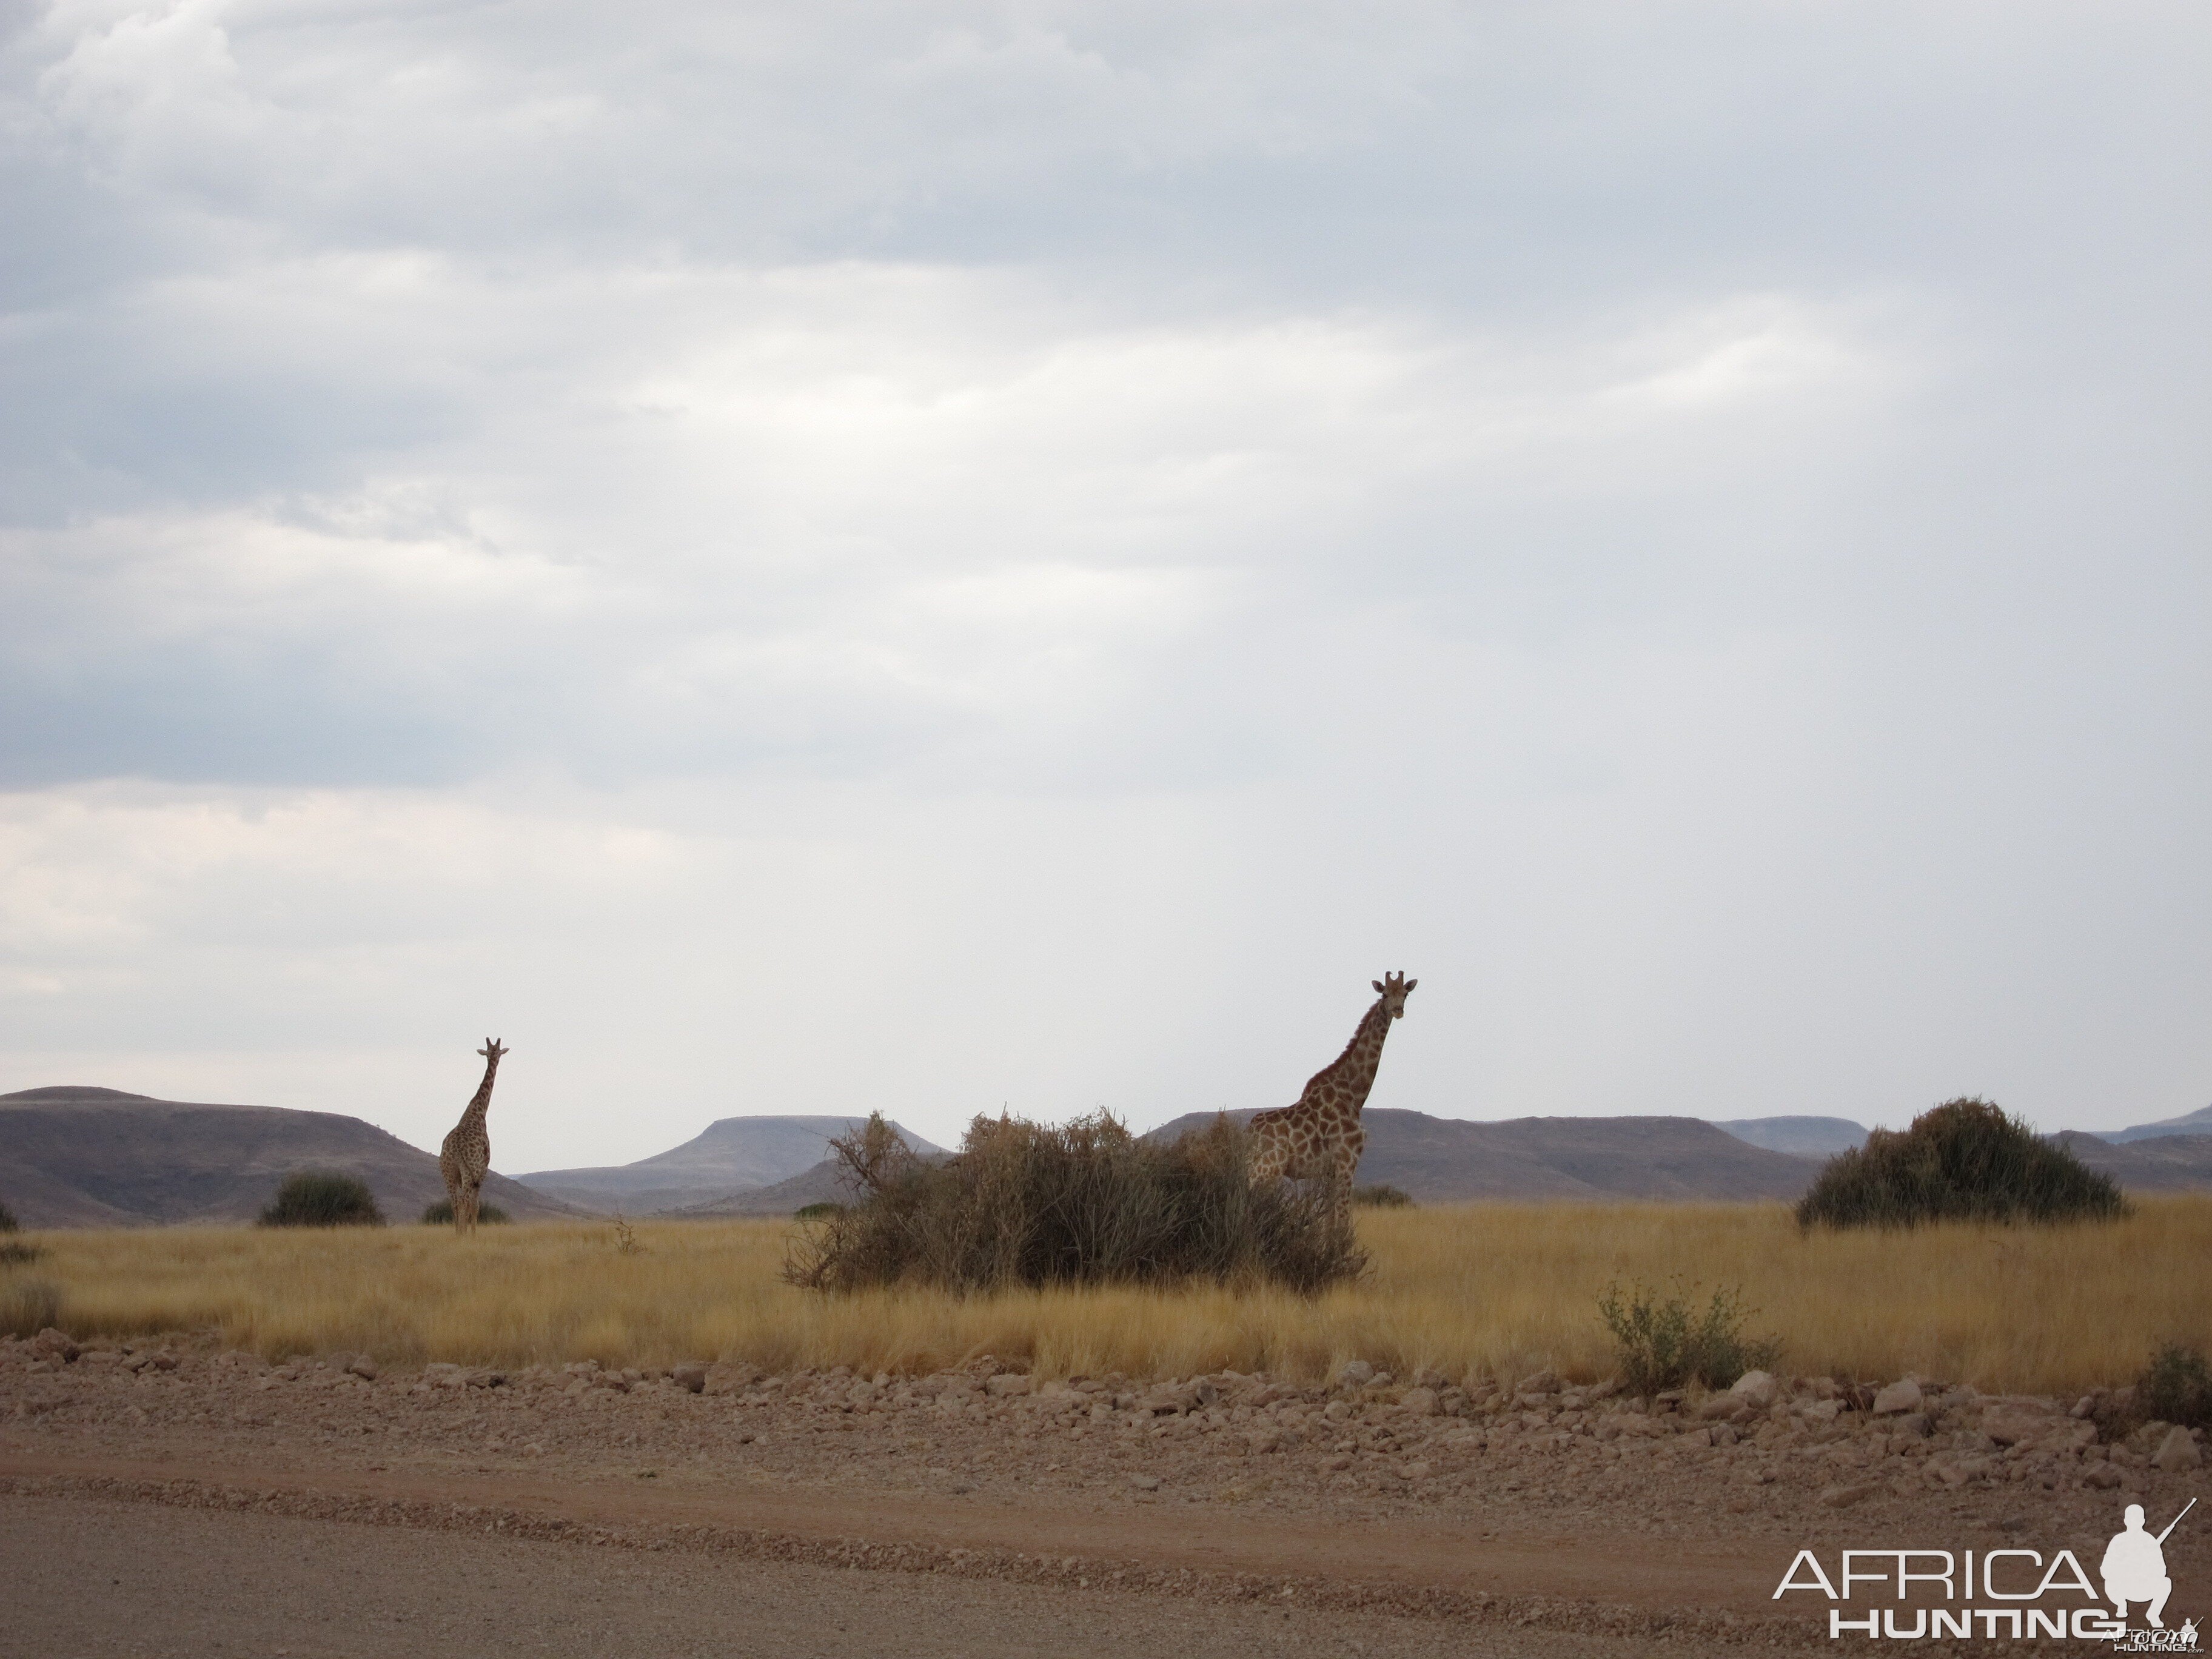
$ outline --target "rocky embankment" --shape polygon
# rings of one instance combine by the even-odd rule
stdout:
[[[2140,1419],[2125,1390],[2063,1401],[1909,1378],[1877,1389],[1832,1378],[1748,1375],[1727,1392],[1626,1398],[1613,1383],[1577,1384],[1545,1371],[1507,1384],[1423,1372],[1403,1380],[1355,1360],[1322,1387],[1233,1372],[1155,1382],[1114,1376],[1039,1379],[986,1357],[959,1370],[910,1377],[801,1370],[784,1376],[737,1360],[621,1370],[586,1361],[563,1366],[384,1368],[362,1355],[300,1356],[283,1364],[181,1338],[84,1347],[51,1330],[28,1340],[0,1339],[0,1422],[144,1420],[173,1405],[216,1429],[312,1423],[319,1437],[434,1447],[459,1424],[483,1428],[486,1447],[522,1457],[594,1455],[616,1435],[624,1450],[669,1459],[738,1455],[750,1465],[798,1474],[815,1463],[873,1462],[878,1474],[957,1492],[1006,1481],[1100,1487],[1136,1499],[1158,1493],[1363,1502],[1584,1508],[1646,1505],[1658,1486],[1688,1483],[1740,1514],[1766,1501],[1833,1509],[1948,1494],[2138,1492],[2197,1474],[2203,1431]]]

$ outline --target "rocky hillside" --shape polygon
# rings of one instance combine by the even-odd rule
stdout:
[[[98,1087],[56,1086],[0,1096],[0,1196],[25,1227],[118,1226],[180,1222],[236,1223],[252,1220],[289,1171],[310,1168],[356,1175],[368,1183],[389,1221],[411,1221],[446,1194],[435,1157],[355,1117],[337,1114],[246,1105],[176,1103]],[[496,1174],[485,1185],[484,1198],[522,1220],[574,1214],[574,1210]]]
[[[516,1177],[542,1194],[585,1207],[640,1216],[683,1212],[706,1214],[766,1213],[757,1209],[719,1207],[738,1194],[749,1198],[811,1171],[824,1162],[828,1140],[861,1125],[865,1117],[826,1115],[753,1115],[717,1120],[694,1139],[670,1150],[626,1165],[536,1171]],[[934,1145],[894,1123],[893,1127],[915,1150],[926,1155],[943,1155]]]
[[[2129,1191],[2152,1192],[2212,1189],[2212,1134],[2161,1135],[2118,1145],[2093,1134],[2069,1131],[2051,1138],[2070,1151],[2086,1165],[2110,1175]]]
[[[2135,1126],[2118,1131],[2100,1133],[2099,1138],[2109,1142],[2124,1144],[2171,1137],[2194,1137],[2212,1135],[2212,1105],[2180,1116]]]

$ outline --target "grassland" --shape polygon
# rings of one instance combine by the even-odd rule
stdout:
[[[1362,1357],[1401,1372],[1428,1364],[1455,1376],[1509,1374],[1547,1364],[1584,1379],[1613,1368],[1594,1304],[1609,1280],[1740,1286],[1754,1309],[1751,1330],[1780,1336],[1787,1370],[1884,1379],[1911,1371],[1998,1390],[2063,1393],[2131,1379],[2159,1341],[2212,1342],[2212,1198],[2143,1198],[2123,1221],[2045,1229],[1947,1224],[1903,1233],[1801,1231],[1780,1206],[1502,1205],[1366,1212],[1358,1220],[1374,1267],[1362,1282],[1309,1299],[1279,1291],[1093,1290],[1012,1293],[968,1298],[907,1290],[824,1298],[779,1280],[789,1224],[769,1221],[638,1224],[634,1254],[604,1224],[513,1225],[460,1240],[444,1230],[166,1230],[45,1232],[37,1262],[0,1269],[0,1308],[15,1285],[39,1279],[60,1291],[63,1324],[81,1337],[201,1329],[270,1356],[354,1349],[391,1361],[669,1363],[683,1358],[744,1357],[775,1369],[848,1364],[864,1370],[934,1370],[987,1352],[1054,1374],[1186,1375],[1224,1368],[1317,1377],[1343,1358]]]

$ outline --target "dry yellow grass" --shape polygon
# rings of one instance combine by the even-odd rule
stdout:
[[[1014,1293],[963,1300],[922,1291],[826,1299],[780,1283],[785,1223],[641,1224],[642,1253],[622,1255],[604,1224],[490,1227],[469,1242],[428,1227],[326,1231],[185,1229],[43,1234],[44,1260],[0,1272],[0,1284],[40,1278],[61,1289],[66,1325],[84,1335],[215,1328],[228,1342],[271,1355],[354,1349],[401,1361],[666,1363],[681,1358],[744,1356],[777,1370],[803,1364],[898,1371],[937,1369],[986,1352],[1056,1373],[1189,1374],[1226,1367],[1316,1377],[1343,1358],[1364,1357],[1401,1372],[1431,1364],[1455,1376],[1507,1374],[1546,1364],[1586,1379],[1612,1368],[1594,1303],[1609,1279],[1740,1286],[1757,1313],[1749,1327],[1783,1338],[1787,1370],[1887,1379],[1909,1370],[1997,1389],[2063,1393],[2132,1378],[2158,1341],[2212,1342],[2212,1198],[2142,1199],[2130,1220],[2069,1228],[2008,1230],[1960,1224],[1899,1234],[1799,1232],[1781,1207],[1767,1206],[1477,1206],[1363,1213],[1359,1224],[1375,1265],[1367,1279],[1310,1300],[1272,1291],[1094,1290]]]

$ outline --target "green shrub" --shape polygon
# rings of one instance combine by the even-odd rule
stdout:
[[[453,1207],[450,1199],[442,1199],[426,1206],[420,1217],[421,1224],[449,1225],[453,1223]],[[499,1206],[480,1202],[477,1217],[480,1223],[489,1224],[508,1224],[513,1218]]]
[[[1979,1098],[1960,1098],[1923,1112],[1905,1132],[1875,1130],[1863,1147],[1832,1158],[1796,1209],[1800,1225],[1899,1227],[1948,1219],[2007,1223],[2118,1218],[2129,1207],[2112,1177],[2086,1167],[2072,1152],[2042,1139],[2028,1125]]]
[[[0,1334],[30,1338],[44,1328],[59,1324],[64,1300],[58,1288],[47,1281],[27,1279],[0,1285]]]
[[[847,1206],[835,1201],[820,1201],[803,1206],[795,1212],[795,1218],[800,1220],[813,1219],[842,1212]]]
[[[1355,1187],[1351,1194],[1352,1203],[1359,1206],[1386,1208],[1409,1207],[1414,1204],[1413,1199],[1401,1189],[1389,1184],[1378,1183]]]
[[[332,1171],[303,1170],[287,1176],[270,1205],[262,1211],[256,1224],[262,1226],[305,1226],[383,1225],[385,1221],[368,1186],[357,1177]]]
[[[0,1266],[14,1266],[28,1264],[40,1259],[46,1253],[39,1247],[33,1244],[11,1241],[0,1242]]]
[[[1113,1283],[1165,1284],[1196,1279],[1231,1284],[1268,1280],[1308,1292],[1363,1271],[1365,1259],[1330,1214],[1326,1195],[1249,1180],[1246,1133],[1225,1118],[1169,1145],[1139,1140],[1103,1111],[1059,1127],[978,1116],[956,1156],[938,1164],[917,1158],[879,1115],[831,1146],[861,1195],[855,1204],[805,1223],[794,1237],[784,1277],[807,1288],[841,1291],[902,1283],[933,1285],[964,1294],[1008,1286]]]
[[[1678,1294],[1662,1300],[1640,1284],[1632,1285],[1625,1298],[1617,1284],[1609,1285],[1597,1304],[1600,1316],[1616,1345],[1624,1386],[1630,1394],[1648,1395],[1695,1382],[1717,1389],[1730,1386],[1747,1371],[1771,1367],[1782,1350],[1778,1338],[1747,1339],[1742,1327],[1754,1310],[1743,1308],[1741,1290],[1716,1290],[1701,1314],[1693,1310],[1690,1297],[1694,1288],[1677,1285]]]
[[[2136,1385],[2136,1413],[2146,1419],[2158,1419],[2183,1426],[2212,1428],[2212,1371],[2202,1350],[2182,1343],[2166,1343],[2157,1351]]]

